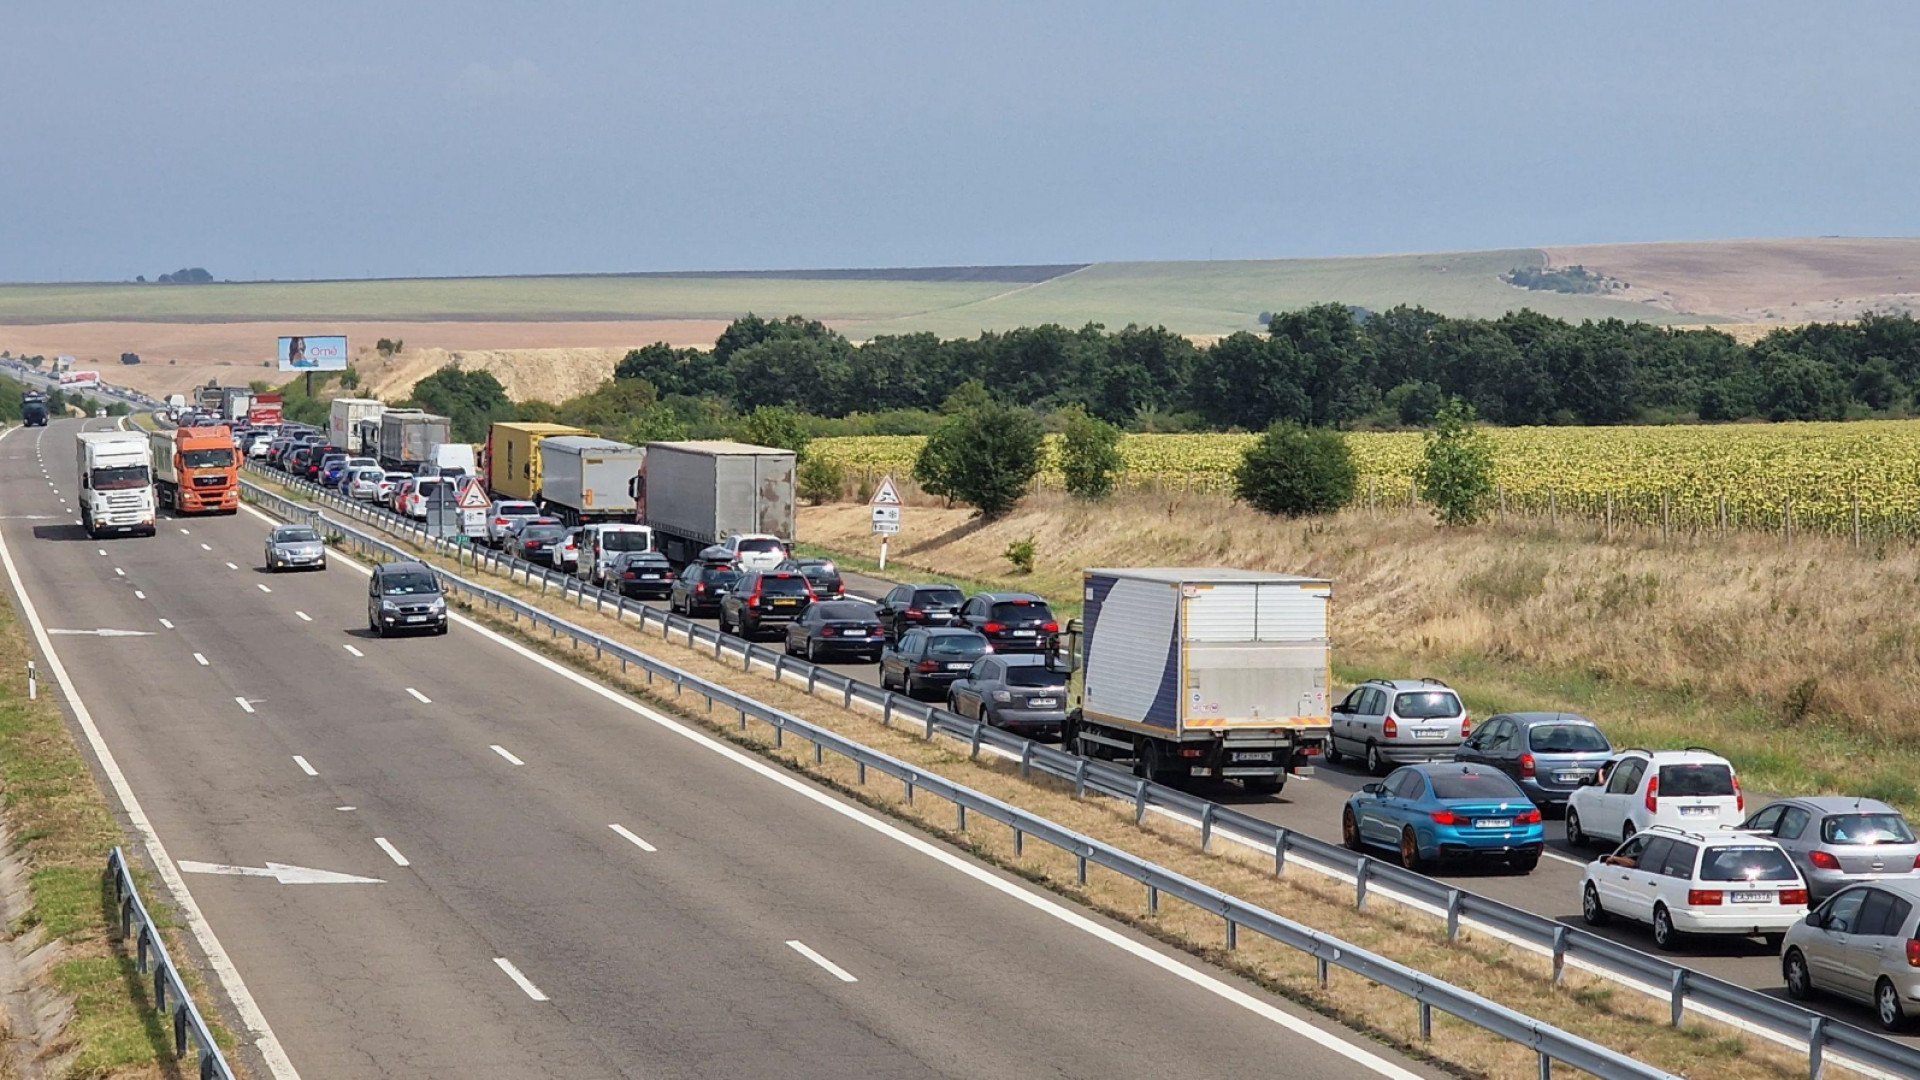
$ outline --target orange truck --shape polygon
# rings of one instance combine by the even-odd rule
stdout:
[[[237,513],[239,502],[238,451],[230,428],[223,426],[157,429],[150,432],[154,479],[159,503],[179,513]]]

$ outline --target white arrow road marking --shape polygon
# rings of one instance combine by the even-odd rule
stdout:
[[[210,551],[212,550],[210,545],[203,542],[199,545],[206,551]]]
[[[510,961],[503,957],[498,957],[493,960],[501,969],[511,979],[533,1000],[537,1002],[545,1002],[550,999],[541,991],[516,968]]]
[[[127,630],[108,628],[101,628],[89,630],[49,628],[47,632],[52,635],[112,637],[153,636],[153,632],[147,631]]]
[[[856,978],[799,940],[789,940],[784,943],[832,974],[841,981],[847,983],[858,982]]]
[[[282,885],[305,884],[384,884],[384,879],[365,877],[331,871],[267,862],[264,867],[247,867],[179,860],[177,864],[181,872],[248,877],[269,877],[277,879]]]
[[[250,714],[254,713],[255,710],[250,702],[245,697],[236,697],[235,700],[244,711]]]
[[[164,628],[173,629],[174,625],[171,621],[161,617],[159,621]]]
[[[263,583],[257,583],[257,587],[264,593],[270,593],[272,592],[271,588]]]
[[[398,865],[404,867],[410,865],[409,860],[398,851],[396,847],[383,837],[376,837],[374,842]]]

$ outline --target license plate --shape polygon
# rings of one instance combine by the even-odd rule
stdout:
[[[1414,730],[1414,737],[1419,740],[1437,740],[1444,739],[1448,733],[1445,728],[1420,728]]]
[[[796,606],[799,602],[795,599],[774,599],[774,607],[787,607]]]
[[[1593,774],[1586,770],[1563,770],[1555,773],[1554,778],[1556,782],[1566,784],[1578,783]]]
[[[1027,705],[1031,708],[1051,708],[1057,706],[1057,699],[1053,698],[1030,698]]]
[[[1234,752],[1231,759],[1237,762],[1267,762],[1272,760],[1271,752]]]
[[[1011,635],[1018,637],[1031,637],[1035,635],[1035,631],[1031,630],[1014,630]]]
[[[656,573],[646,573],[639,576],[644,580],[660,580],[661,575]]]
[[[1501,819],[1488,818],[1484,819],[1474,819],[1473,824],[1475,828],[1510,828],[1513,823],[1511,819]]]
[[[1776,894],[1763,891],[1736,891],[1731,894],[1732,902],[1737,903],[1755,904],[1760,903],[1769,903],[1774,901]]]
[[[1710,806],[1684,806],[1679,809],[1682,817],[1705,817],[1714,814],[1714,808]]]
[[[429,621],[430,616],[407,616],[405,621],[412,623],[417,623]]]
[[[967,663],[950,663],[946,665],[947,670],[960,671],[965,671],[970,669],[972,665]]]

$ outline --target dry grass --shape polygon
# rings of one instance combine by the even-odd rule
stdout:
[[[1920,550],[1903,544],[1857,552],[1844,542],[1736,535],[1724,541],[1601,540],[1512,526],[1446,530],[1417,513],[1346,514],[1330,520],[1288,523],[1208,495],[1130,495],[1101,506],[1043,493],[1004,520],[982,525],[962,510],[912,509],[892,550],[900,572],[939,571],[1074,598],[1081,568],[1105,565],[1221,565],[1323,575],[1336,581],[1332,619],[1336,660],[1344,676],[1439,675],[1458,682],[1478,711],[1530,707],[1587,711],[1619,740],[1658,744],[1708,743],[1737,759],[1755,789],[1785,794],[1837,790],[1874,795],[1920,811],[1920,723],[1910,709],[1910,688],[1920,677],[1920,636],[1909,615],[1920,600]],[[832,505],[801,509],[800,538],[838,552],[869,553],[872,544],[865,506]],[[1038,547],[1035,574],[1015,579],[1001,554],[1011,540],[1029,536]]]

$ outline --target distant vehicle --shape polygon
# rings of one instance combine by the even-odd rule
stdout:
[[[1368,771],[1379,776],[1395,765],[1452,760],[1463,741],[1472,733],[1472,719],[1456,693],[1443,682],[1433,679],[1374,679],[1357,687],[1331,710],[1331,741],[1327,760],[1332,764],[1349,755],[1363,760]]]
[[[871,605],[861,601],[823,599],[808,606],[800,616],[787,625],[783,647],[788,655],[798,655],[815,662],[849,656],[871,663],[877,662],[886,642]]]
[[[1739,825],[1744,816],[1744,798],[1733,766],[1724,758],[1698,748],[1681,751],[1626,750],[1609,760],[1594,778],[1571,794],[1566,813],[1567,837],[1570,844],[1618,843],[1657,824],[1679,828],[1711,830]]]
[[[442,443],[431,448],[426,459],[420,463],[419,469],[423,474],[448,477],[478,476],[476,457],[472,446],[464,443]]]
[[[31,427],[35,426],[42,427],[47,426],[49,418],[46,394],[35,391],[29,391],[22,394],[23,425]]]
[[[515,531],[509,553],[526,561],[557,568],[564,568],[564,550],[567,539],[567,529],[556,521],[551,524],[528,524]]]
[[[355,473],[364,469],[380,469],[375,458],[364,456],[354,456],[347,458],[336,476],[335,485],[344,490],[347,479]]]
[[[223,427],[156,428],[147,434],[153,456],[154,480],[158,499],[177,513],[238,513],[239,499],[238,451],[229,428]]]
[[[822,600],[847,598],[844,583],[836,564],[829,559],[801,557],[787,559],[777,568],[784,571],[796,572],[807,578],[817,597]]]
[[[1052,652],[1060,628],[1047,602],[1036,595],[1025,593],[983,593],[968,599],[959,613],[956,623],[980,632],[993,645],[996,652]]]
[[[335,452],[324,455],[313,479],[322,486],[337,486],[340,476],[350,462],[350,455],[344,452]]]
[[[799,617],[815,598],[811,587],[800,574],[775,571],[750,572],[743,574],[736,588],[723,599],[719,616],[720,630],[749,638],[759,636],[771,625],[785,624]]]
[[[548,438],[567,436],[592,436],[587,430],[562,424],[517,422],[494,422],[489,428],[485,454],[486,468],[484,478],[489,489],[505,498],[535,502],[542,500],[544,487],[544,467],[540,445]],[[621,479],[622,484],[633,475],[631,471]]]
[[[993,650],[983,636],[969,628],[911,629],[896,643],[883,649],[880,659],[879,681],[882,689],[896,689],[913,698],[944,698],[951,683],[970,671],[977,660]]]
[[[1848,885],[1889,879],[1910,880],[1920,873],[1920,840],[1899,810],[1879,800],[1852,797],[1816,796],[1785,799],[1769,804],[1739,825],[1740,830],[1771,838],[1787,852],[1808,884],[1812,899],[1817,902]]]
[[[354,468],[348,471],[342,486],[343,492],[350,497],[362,501],[374,501],[377,497],[385,475],[383,470],[375,466]]]
[[[795,454],[786,450],[722,441],[650,442],[641,474],[633,479],[637,518],[654,529],[659,548],[677,563],[691,561],[695,553],[732,535],[782,539],[794,536],[795,512],[794,484]],[[779,558],[761,558],[742,565],[744,569],[772,570],[784,557],[784,549]]]
[[[718,616],[723,598],[738,585],[740,574],[730,563],[693,562],[685,566],[669,592],[669,609],[691,617]]]
[[[450,498],[457,493],[454,482],[444,478],[427,477],[414,479],[408,486],[399,509],[401,513],[420,521],[427,520],[433,500],[443,492]]]
[[[486,543],[496,548],[503,548],[510,525],[517,519],[542,517],[541,511],[535,503],[524,500],[510,499],[495,501],[488,510]]]
[[[1841,890],[1805,918],[1787,929],[1783,940],[1782,973],[1789,997],[1805,1001],[1822,991],[1872,1005],[1881,1029],[1900,1033],[1910,1028],[1908,1009],[1920,1004],[1920,879],[1894,879]]]
[[[368,598],[368,627],[382,638],[395,632],[422,631],[445,634],[448,627],[447,605],[436,578],[428,567],[418,562],[398,561],[375,565],[370,580]]]
[[[346,456],[342,448],[329,444],[317,444],[306,458],[302,478],[310,482],[317,483],[330,458],[339,461],[344,461]]]
[[[1397,851],[1402,866],[1417,870],[1444,859],[1502,860],[1518,873],[1530,873],[1537,865],[1545,846],[1543,815],[1516,783],[1499,770],[1482,764],[1447,763],[1406,766],[1391,773],[1384,782],[1370,783],[1348,799],[1342,814],[1342,841],[1352,850],[1378,847]]]
[[[126,533],[153,536],[157,534],[157,501],[154,493],[151,448],[146,436],[137,432],[82,432],[76,436],[77,465],[81,491],[79,500],[82,526],[91,539],[109,533]]]
[[[348,398],[333,398],[329,408],[328,431],[329,441],[355,454],[377,455],[379,449],[377,435],[379,418],[387,411],[387,406],[376,399]],[[366,444],[365,433],[370,430],[377,434],[373,445]]]
[[[446,417],[428,413],[418,409],[388,409],[380,415],[379,443],[377,455],[382,466],[389,469],[406,470],[417,467],[419,463],[429,460],[434,447],[451,442],[451,421]]]
[[[1483,763],[1498,768],[1516,780],[1537,806],[1546,809],[1564,808],[1573,791],[1594,775],[1614,751],[1609,740],[1592,721],[1570,713],[1523,712],[1497,715],[1476,726],[1455,754],[1458,761]]]
[[[395,492],[402,483],[410,479],[408,474],[396,471],[383,471],[379,481],[374,501],[383,506],[393,509]]]
[[[635,598],[664,599],[670,595],[676,577],[671,564],[664,555],[649,551],[618,552],[605,572],[603,587],[616,588],[624,596]],[[586,562],[586,555],[582,551],[581,562]]]
[[[545,438],[536,445],[541,487],[533,497],[550,513],[572,524],[606,521],[633,522],[636,510],[634,478],[639,474],[647,451],[630,444],[584,435],[564,435]]]
[[[1806,885],[1787,854],[1770,840],[1733,832],[1700,832],[1657,823],[1625,841],[1614,852],[1588,863],[1581,888],[1583,919],[1596,928],[1618,918],[1651,925],[1656,946],[1664,950],[1676,948],[1690,934],[1764,937],[1770,946],[1780,948],[1787,932],[1807,915],[1809,897]]]
[[[265,544],[264,565],[271,573],[291,568],[307,568],[325,570],[328,565],[322,536],[312,526],[300,524],[287,524],[275,527],[269,534]]]
[[[1065,673],[1056,669],[1044,656],[1032,654],[1001,655],[997,654],[977,660],[966,675],[952,684],[948,692],[948,708],[955,713],[1014,732],[1032,735],[1057,736],[1064,722],[1068,687]]]
[[[889,591],[876,606],[876,613],[890,642],[898,641],[907,630],[922,627],[930,628],[954,625],[965,600],[964,594],[956,587],[940,584],[903,584]]]
[[[96,407],[93,414],[95,418],[104,418],[108,416],[108,412],[107,408],[103,406]]]
[[[611,576],[626,554],[653,551],[653,535],[646,526],[628,523],[592,523],[581,528],[579,573],[590,581],[608,588],[614,587]]]

